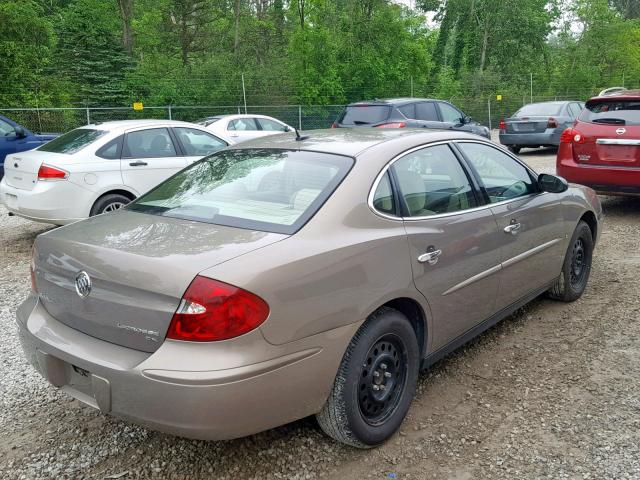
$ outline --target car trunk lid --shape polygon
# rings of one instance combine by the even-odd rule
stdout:
[[[55,166],[57,160],[63,159],[65,155],[53,153],[46,153],[36,150],[32,150],[10,155],[5,160],[5,175],[7,184],[12,187],[22,190],[33,190],[38,180],[38,171],[43,163],[50,165]]]
[[[506,128],[506,133],[515,133],[519,134],[528,133],[543,133],[547,128],[549,120],[549,116],[534,116],[530,117],[512,117],[505,120]]]
[[[38,237],[35,247],[36,281],[40,301],[49,314],[65,325],[97,338],[119,345],[146,352],[153,352],[162,344],[172,318],[187,287],[200,271],[283,239],[286,235],[195,222],[127,211],[122,211],[97,217],[54,230]],[[86,285],[85,273],[90,280],[90,291],[84,296]]]
[[[630,167],[635,168],[640,167],[640,125],[625,125],[585,123],[581,123],[576,126],[574,135],[581,135],[581,141],[573,143],[573,150],[574,160],[578,163],[605,166]]]

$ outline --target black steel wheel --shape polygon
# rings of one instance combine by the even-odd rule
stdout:
[[[590,274],[594,244],[593,234],[590,228],[586,222],[580,221],[577,226],[571,239],[564,260],[561,274],[556,282],[549,291],[549,297],[562,301],[569,302],[579,299],[586,288]]]

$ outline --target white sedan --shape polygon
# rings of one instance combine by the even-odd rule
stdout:
[[[293,131],[294,128],[272,117],[262,115],[246,114],[238,114],[236,115],[223,115],[207,117],[197,122],[213,133],[224,137],[233,139],[237,143],[252,139],[280,133]]]
[[[5,174],[0,184],[0,200],[11,213],[35,221],[61,225],[120,208],[195,161],[236,142],[213,134],[201,126],[185,122],[162,120],[127,120],[85,126],[71,131],[33,150],[7,156],[5,162]]]

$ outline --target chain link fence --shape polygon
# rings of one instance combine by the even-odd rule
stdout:
[[[247,105],[228,105],[224,106],[145,106],[143,110],[135,110],[131,107],[35,108],[22,108],[0,109],[0,114],[9,118],[35,132],[42,133],[62,133],[84,125],[119,120],[146,119],[169,119],[195,122],[209,116],[244,113],[269,115],[301,130],[310,130],[330,127],[345,105]],[[500,121],[516,112],[519,108],[528,103],[559,100],[585,100],[577,96],[505,96],[499,101],[496,96],[489,97],[459,98],[447,99],[476,121],[491,128],[496,128]]]

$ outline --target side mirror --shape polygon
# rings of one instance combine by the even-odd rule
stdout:
[[[19,126],[14,127],[15,136],[18,138],[23,138],[27,137],[26,132],[23,127],[18,125]]]
[[[560,193],[565,192],[568,188],[568,182],[564,178],[557,176],[543,173],[538,176],[538,181],[537,181],[540,191],[554,193]]]

